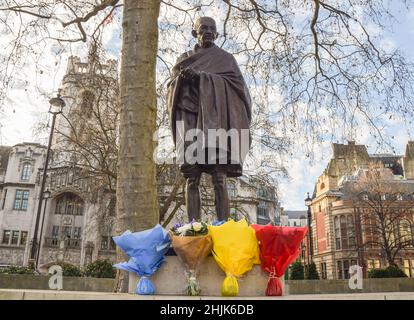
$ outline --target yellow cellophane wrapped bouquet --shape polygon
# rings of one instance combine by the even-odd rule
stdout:
[[[237,222],[230,220],[219,226],[208,226],[213,240],[213,255],[217,263],[226,274],[226,277],[223,282],[221,292],[223,296],[237,296],[239,291],[238,283],[236,277],[240,277],[250,270],[251,270],[254,264],[260,264],[259,251],[258,243],[255,235],[255,231],[249,226],[245,219],[243,219]]]

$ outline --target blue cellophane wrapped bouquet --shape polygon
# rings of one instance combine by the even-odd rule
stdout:
[[[171,243],[170,235],[161,225],[157,224],[154,228],[142,231],[133,233],[129,230],[125,231],[122,235],[113,237],[114,241],[130,258],[128,262],[119,263],[114,265],[116,268],[131,272],[135,272],[140,278],[136,288],[136,293],[140,295],[153,295],[156,291],[155,287],[148,277],[152,276],[160,267],[165,260],[165,255],[169,248]]]

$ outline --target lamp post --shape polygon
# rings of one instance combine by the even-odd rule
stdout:
[[[42,244],[42,239],[44,223],[46,211],[47,203],[51,195],[51,193],[48,189],[46,190],[45,190],[43,194],[43,198],[45,201],[44,207],[43,211],[42,222],[40,229],[39,240],[39,246],[38,253],[36,256],[36,266],[38,266],[40,254],[40,252]]]
[[[48,164],[50,156],[51,145],[52,141],[55,124],[56,116],[61,113],[65,105],[65,103],[58,93],[57,97],[53,98],[49,100],[50,107],[49,108],[49,113],[52,114],[52,123],[49,138],[45,161],[42,176],[41,185],[39,193],[39,199],[37,211],[36,215],[35,226],[32,241],[32,245],[30,255],[30,260],[33,264],[35,271],[37,268],[38,256],[39,252],[38,239],[38,232],[41,213],[42,204],[43,200],[47,174]]]
[[[313,246],[312,239],[311,216],[311,206],[312,200],[309,195],[309,191],[307,194],[307,198],[305,200],[305,205],[308,207],[307,212],[308,232],[308,240],[309,238],[308,245],[308,267],[310,263],[310,260],[313,260]]]

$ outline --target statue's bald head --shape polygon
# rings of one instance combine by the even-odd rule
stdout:
[[[216,23],[214,19],[210,17],[199,17],[195,22],[193,28],[193,30],[198,30],[199,26],[205,23],[212,24],[217,27]]]
[[[210,17],[202,17],[197,19],[193,26],[192,35],[197,38],[198,45],[205,48],[210,47],[215,44],[214,42],[218,35],[216,23],[214,19]]]

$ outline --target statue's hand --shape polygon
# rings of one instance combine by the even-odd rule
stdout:
[[[183,78],[187,80],[198,80],[200,77],[200,72],[193,69],[194,68],[189,67],[182,70],[181,69],[180,76]]]

